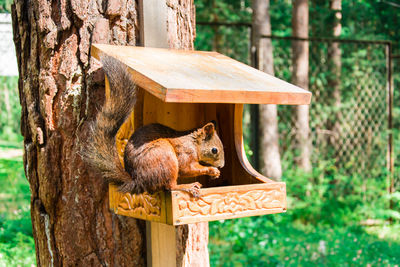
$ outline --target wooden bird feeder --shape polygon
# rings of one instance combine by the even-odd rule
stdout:
[[[277,182],[263,176],[253,169],[246,157],[243,144],[242,120],[243,104],[278,104],[301,105],[310,103],[311,93],[218,53],[214,52],[187,51],[153,48],[118,46],[98,44],[92,46],[92,55],[98,59],[103,55],[112,56],[127,66],[134,80],[140,88],[137,103],[130,118],[121,128],[117,136],[117,146],[122,160],[124,146],[135,129],[139,126],[157,122],[178,130],[186,130],[201,126],[212,120],[217,121],[217,131],[224,145],[225,157],[225,165],[221,170],[221,177],[212,181],[209,177],[200,177],[177,181],[182,183],[200,182],[203,186],[200,198],[194,198],[188,193],[180,191],[164,191],[153,194],[144,193],[139,195],[118,192],[116,186],[109,186],[110,208],[117,214],[174,225],[286,212],[286,187],[284,182]]]

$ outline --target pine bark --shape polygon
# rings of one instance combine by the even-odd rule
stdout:
[[[297,142],[300,153],[298,161],[299,167],[306,171],[311,171],[311,151],[312,147],[310,134],[309,119],[309,105],[300,105],[296,107],[296,126]],[[309,46],[308,41],[298,40],[292,42],[293,57],[292,59],[293,65],[293,70],[292,83],[302,88],[307,90],[309,86],[309,80],[308,76],[309,66]],[[292,18],[292,29],[294,37],[308,38],[309,13],[308,0],[294,0]]]
[[[88,121],[94,119],[97,111],[104,101],[104,75],[100,65],[90,54],[91,43],[105,43],[123,45],[135,45],[140,43],[139,36],[138,3],[134,0],[101,0],[93,1],[79,0],[38,1],[16,0],[12,7],[14,39],[17,53],[19,72],[19,92],[22,109],[21,122],[21,130],[24,137],[24,165],[31,192],[31,214],[38,266],[146,266],[145,222],[138,220],[116,215],[109,211],[108,202],[108,187],[101,178],[84,164],[79,154],[82,143],[91,141],[87,138],[88,130]],[[195,31],[194,13],[192,1],[172,1],[168,2],[168,28],[171,46],[192,48]]]
[[[260,147],[259,154],[259,161],[260,171],[268,177],[280,180],[282,175],[282,171],[279,148],[279,139],[277,113],[277,105],[259,105],[259,143]],[[260,38],[261,35],[271,35],[271,26],[269,10],[270,5],[269,0],[255,0],[252,2],[253,16],[253,43],[256,49],[257,63],[259,69],[269,74],[274,75],[273,58],[273,49],[271,39],[267,38]]]

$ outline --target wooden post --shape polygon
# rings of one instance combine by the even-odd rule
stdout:
[[[141,45],[149,47],[168,48],[167,25],[167,4],[165,0],[139,0],[140,16],[140,35]],[[176,239],[175,226],[154,222],[146,221],[146,234],[147,256],[147,266],[157,267],[155,266],[176,267]]]
[[[176,235],[175,226],[150,221],[146,221],[146,231],[147,253],[147,266],[158,266],[173,267],[177,266],[176,261]]]
[[[167,17],[166,15],[167,11],[166,0],[139,0],[140,10],[140,35],[141,45],[147,47],[168,48],[167,31]],[[157,266],[176,267],[176,235],[174,226],[164,224],[150,221],[146,221],[146,232],[147,254],[147,266]]]
[[[208,239],[208,223],[201,223],[190,225],[185,225],[177,227],[160,223],[150,221],[146,221],[147,262],[148,266],[156,267],[161,266],[165,267],[186,266],[209,266],[209,259],[207,247]],[[165,48],[169,48],[168,40],[167,19],[167,0],[139,0],[140,10],[140,26],[141,24],[140,34],[141,44],[146,47]],[[179,46],[179,44],[171,44],[171,46]],[[188,5],[193,5],[190,0]]]
[[[140,16],[140,35],[141,45],[145,47],[164,48],[168,48],[167,23],[167,7],[166,0],[139,0]]]

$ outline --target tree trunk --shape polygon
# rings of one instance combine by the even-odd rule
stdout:
[[[277,114],[277,105],[259,105],[259,143],[260,147],[259,154],[259,161],[260,171],[268,177],[274,178],[280,181],[282,174],[279,147],[279,140]],[[256,49],[256,59],[258,68],[263,71],[274,76],[273,61],[273,49],[271,39],[267,38],[259,38],[260,35],[271,35],[271,27],[269,9],[269,0],[254,0],[252,10],[253,8],[253,43]]]
[[[140,43],[137,1],[132,0],[84,1],[80,0],[36,1],[16,0],[12,7],[14,38],[18,58],[20,99],[22,107],[21,130],[24,137],[24,163],[26,176],[30,183],[31,197],[31,214],[38,266],[146,266],[145,221],[115,215],[109,211],[108,202],[107,185],[92,171],[87,168],[78,154],[83,142],[87,141],[88,127],[87,122],[95,118],[97,110],[104,100],[104,75],[99,64],[90,54],[90,43],[106,43],[124,45],[134,45]],[[170,46],[192,48],[195,31],[193,3],[189,1],[169,1],[167,21]]]
[[[337,144],[336,140],[339,138],[341,130],[339,118],[341,117],[340,113],[341,97],[340,89],[341,85],[340,79],[341,75],[341,50],[338,42],[330,42],[328,49],[328,57],[330,61],[331,74],[329,77],[328,84],[332,91],[333,106],[335,111],[335,116],[331,119],[335,120],[331,124],[331,129],[332,133],[331,138],[331,142],[336,148]],[[342,16],[341,11],[341,0],[330,0],[330,9],[334,12],[334,16],[332,26],[332,36],[335,38],[339,38],[341,34],[341,20]]]
[[[296,121],[297,139],[300,156],[298,162],[299,167],[306,171],[311,171],[311,143],[309,123],[309,105],[301,105],[296,107]],[[309,66],[309,48],[308,41],[302,41],[293,41],[292,45],[293,55],[293,70],[292,83],[302,88],[307,90],[309,82],[308,76]],[[293,37],[308,38],[308,26],[309,22],[308,9],[308,0],[294,0],[292,20]]]

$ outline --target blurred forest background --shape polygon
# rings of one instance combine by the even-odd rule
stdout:
[[[325,265],[384,266],[400,264],[400,184],[398,154],[400,150],[400,96],[398,90],[400,83],[400,1],[394,0],[309,0],[308,38],[294,33],[293,4],[291,0],[269,0],[270,29],[261,39],[272,47],[273,69],[275,76],[296,84],[294,60],[296,46],[305,42],[309,50],[307,88],[314,93],[309,113],[307,138],[311,153],[308,158],[311,168],[305,167],[302,146],[297,135],[301,132],[296,107],[282,106],[277,108],[278,155],[282,172],[277,178],[287,183],[288,211],[282,214],[214,222],[210,222],[210,254],[211,266],[272,266]],[[0,76],[0,266],[28,266],[35,263],[35,258],[29,210],[29,186],[24,175],[23,163],[19,153],[23,146],[19,128],[20,110],[17,85],[19,79],[14,76]],[[196,49],[218,51],[247,64],[261,68],[256,48],[260,39],[254,38],[252,2],[248,0],[196,0],[197,28]],[[253,164],[263,171],[262,144],[262,110],[255,106],[247,106],[245,114],[245,138],[247,153]],[[0,13],[10,12],[11,0],[0,0]],[[389,104],[389,84],[393,89],[393,108]],[[395,153],[391,155],[393,164],[391,169],[388,154],[392,148]],[[332,7],[333,2],[340,3],[340,8]],[[297,36],[305,39],[294,39],[289,36]]]

